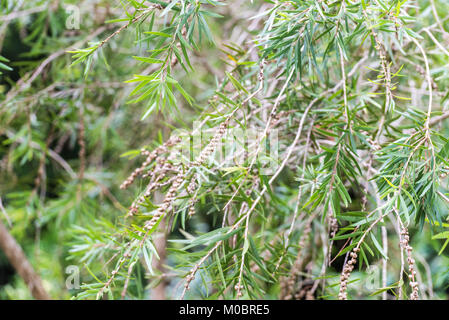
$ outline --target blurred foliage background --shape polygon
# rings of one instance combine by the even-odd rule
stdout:
[[[1,206],[0,218],[23,249],[53,299],[70,299],[86,289],[67,287],[73,280],[70,266],[78,267],[80,283],[87,284],[107,279],[110,256],[101,251],[105,234],[119,234],[128,208],[144,187],[142,182],[127,190],[120,190],[120,185],[137,166],[134,157],[143,146],[150,150],[166,141],[174,128],[189,129],[220,86],[226,71],[233,71],[237,62],[259,60],[258,52],[250,51],[249,39],[260,25],[248,19],[272,5],[272,1],[252,1],[236,0],[213,9],[220,17],[208,16],[207,22],[215,42],[198,41],[198,49],[188,53],[194,69],[173,68],[172,75],[195,101],[192,105],[177,92],[178,112],[155,112],[142,121],[147,105],[145,101],[129,104],[129,96],[136,85],[126,82],[136,74],[148,73],[153,68],[132,57],[145,55],[149,40],[130,27],[119,34],[93,56],[93,63],[71,65],[75,61],[69,51],[88,47],[90,43],[104,40],[127,21],[112,21],[124,17],[124,8],[130,8],[133,1],[86,0],[82,1],[56,0],[1,0],[0,31],[0,194]],[[449,297],[449,258],[447,249],[441,250],[445,239],[433,239],[434,234],[426,224],[421,232],[418,226],[410,229],[414,251],[427,298],[445,299]],[[129,298],[150,299],[161,281],[167,282],[165,298],[176,298],[179,294],[179,277],[170,278],[171,269],[180,262],[177,251],[166,252],[167,276],[151,276],[145,263],[136,266],[133,283],[129,289]],[[31,293],[0,250],[0,299],[32,299]],[[379,266],[369,271],[354,271],[354,283],[351,290],[355,298],[378,299],[378,295],[369,296],[378,289]],[[208,201],[204,200],[187,230],[211,231],[216,225],[215,218],[209,214]],[[448,94],[448,56],[441,55],[441,69],[432,71],[439,81],[442,98]],[[297,188],[295,178],[284,172],[282,178],[281,198],[287,202],[296,197],[289,189]],[[445,18],[449,9],[448,2],[435,0],[445,29],[449,31],[449,23]],[[432,19],[430,1],[417,1],[423,19]],[[279,284],[274,284],[267,289],[264,298],[277,299],[280,291]],[[400,269],[399,254],[392,244],[391,269]],[[204,288],[190,291],[186,297],[197,298],[205,296]],[[447,121],[438,129],[441,135],[449,138],[449,127]],[[337,277],[343,262],[338,260],[331,274]],[[408,79],[421,84],[422,76],[415,71],[415,78]],[[352,195],[355,203],[361,202],[361,195],[356,192]],[[440,109],[447,110],[447,99],[442,99]],[[171,23],[167,17],[158,22],[163,26]],[[185,236],[174,230],[174,239]],[[388,283],[397,281],[394,271]],[[443,38],[442,42],[448,49],[449,39]]]

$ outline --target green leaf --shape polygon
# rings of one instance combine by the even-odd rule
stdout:
[[[133,56],[133,58],[139,61],[145,62],[146,63],[155,64],[164,63],[164,61],[163,60],[146,57],[143,57]]]

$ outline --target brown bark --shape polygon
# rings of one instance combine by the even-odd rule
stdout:
[[[164,272],[163,267],[166,257],[166,234],[165,230],[166,226],[165,220],[162,220],[158,227],[160,231],[160,234],[155,236],[154,240],[154,244],[155,248],[159,255],[160,259],[154,258],[152,264],[153,270],[158,271],[162,273]],[[167,283],[165,278],[162,276],[159,283],[155,287],[151,289],[151,294],[150,296],[152,300],[166,300],[166,287]],[[163,198],[160,192],[155,192],[155,201],[160,202],[164,199]]]
[[[163,275],[164,271],[163,267],[166,259],[166,248],[167,244],[166,225],[165,216],[158,226],[159,234],[155,236],[154,240],[154,244],[155,248],[158,253],[160,259],[153,258],[152,266],[153,270],[161,272],[161,278],[159,282],[155,287],[151,289],[150,296],[150,300],[166,300],[166,294],[167,280]],[[154,200],[156,203],[160,203],[164,200],[164,196],[160,191],[156,191],[154,195]],[[168,133],[167,127],[163,126],[161,129],[165,137]],[[160,118],[158,115],[158,121]]]
[[[20,246],[8,231],[4,224],[0,220],[0,247],[4,252],[11,264],[19,275],[25,282],[34,298],[38,300],[50,300],[50,297],[44,288],[41,280],[38,274],[36,273],[26,257],[21,247]]]

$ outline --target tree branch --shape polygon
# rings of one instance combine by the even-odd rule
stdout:
[[[11,264],[19,275],[25,282],[34,298],[38,300],[50,300],[50,297],[44,288],[39,275],[34,270],[32,266],[29,262],[22,249],[15,239],[8,231],[4,224],[0,220],[0,247],[4,252]]]

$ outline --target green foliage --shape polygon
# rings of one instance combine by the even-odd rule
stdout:
[[[444,45],[449,35],[449,23],[443,15],[449,8],[444,1],[365,0],[361,1],[296,0],[292,1],[123,1],[82,1],[76,3],[82,23],[79,30],[66,30],[68,0],[53,6],[52,1],[1,2],[0,50],[0,197],[4,206],[1,217],[26,252],[53,297],[79,299],[145,299],[160,291],[168,298],[246,299],[364,299],[447,298],[449,261],[447,257],[449,184],[448,53]],[[0,288],[1,298],[30,298],[17,275]],[[81,270],[80,288],[65,289],[65,267],[75,265]],[[0,268],[7,262],[0,256]]]

